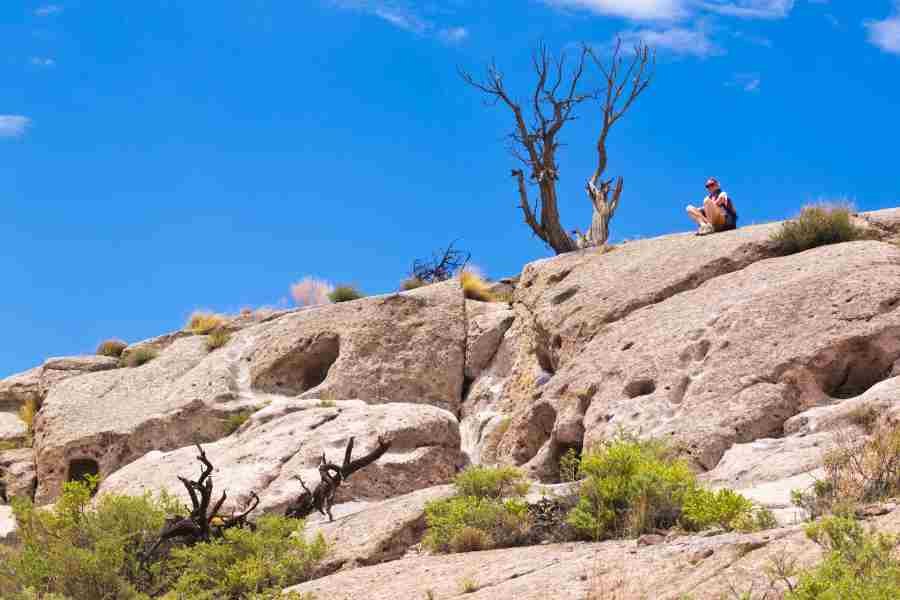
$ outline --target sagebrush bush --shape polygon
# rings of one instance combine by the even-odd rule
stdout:
[[[574,448],[569,448],[562,456],[559,461],[560,473],[560,480],[563,482],[570,482],[577,481],[581,476],[581,468],[580,470],[581,456]]]
[[[328,295],[328,299],[333,303],[347,302],[360,299],[366,296],[354,286],[345,284],[336,286]]]
[[[222,316],[211,313],[196,311],[190,317],[185,327],[185,330],[195,334],[202,335],[207,334],[221,327],[225,324],[225,320]]]
[[[156,498],[106,495],[92,501],[92,493],[96,482],[95,478],[85,482],[67,482],[53,510],[37,509],[29,499],[15,499],[13,506],[18,525],[17,544],[10,548],[0,547],[0,597],[11,600],[89,599],[148,600],[152,597],[192,600],[232,599],[275,600],[283,588],[307,580],[326,552],[326,544],[320,535],[309,543],[303,534],[303,522],[278,516],[260,517],[256,530],[232,529],[217,541],[157,553],[152,561],[141,565],[142,554],[155,540],[168,514],[186,514],[177,501],[166,495]]]
[[[852,211],[851,206],[838,204],[821,204],[804,206],[798,217],[784,222],[778,230],[771,235],[781,254],[792,254],[820,246],[857,240],[865,237],[865,231],[853,224],[851,217]]]
[[[151,361],[157,357],[159,352],[154,346],[140,346],[123,354],[120,361],[123,366],[130,367],[139,367]]]
[[[193,600],[209,600],[255,598],[259,594],[276,594],[286,587],[298,584],[311,578],[316,568],[327,552],[327,546],[321,533],[310,543],[303,534],[303,521],[269,514],[260,518],[255,531],[236,528],[225,531],[223,539],[173,550],[171,554],[170,567],[179,575],[172,588],[178,598],[189,598]]]
[[[402,291],[408,291],[420,288],[429,285],[425,281],[419,278],[415,277],[410,277],[401,282],[400,289]]]
[[[520,469],[509,466],[493,467],[476,465],[468,467],[454,478],[454,485],[459,496],[470,496],[480,498],[496,499],[513,496],[522,496],[528,492],[529,486],[524,474]]]
[[[227,416],[225,420],[226,428],[226,434],[229,435],[238,430],[250,417],[253,413],[249,411],[242,411]]]
[[[111,339],[103,341],[99,344],[96,350],[96,354],[100,356],[106,356],[115,358],[119,358],[127,347],[127,343],[121,340],[115,339]]]
[[[208,336],[206,340],[206,344],[207,350],[211,352],[226,345],[231,340],[231,333],[224,329],[220,328],[212,331]]]
[[[464,295],[467,299],[486,302],[493,302],[497,300],[490,290],[489,284],[474,270],[465,269],[459,272],[459,277]]]
[[[334,288],[329,282],[311,277],[306,277],[301,280],[291,285],[291,296],[298,307],[306,307],[327,304],[330,302],[329,295]]]
[[[860,523],[846,516],[835,516],[807,526],[807,535],[825,550],[825,556],[819,565],[800,574],[794,589],[787,592],[784,598],[788,600],[888,600],[900,598],[900,562],[895,552],[897,541],[894,537],[865,531]]]
[[[448,499],[430,502],[426,506],[426,513],[427,532],[423,541],[427,547],[436,552],[453,552],[508,547],[522,543],[526,538],[531,522],[526,503],[519,498],[500,499],[469,496],[458,496]],[[476,534],[473,530],[481,532]]]

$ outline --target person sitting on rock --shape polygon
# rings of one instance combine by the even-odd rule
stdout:
[[[718,181],[714,177],[707,180],[705,187],[709,191],[700,209],[689,204],[686,209],[690,218],[700,226],[696,235],[704,235],[716,232],[736,229],[737,213],[728,195],[722,190]]]

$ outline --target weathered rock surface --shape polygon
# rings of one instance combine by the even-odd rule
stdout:
[[[576,355],[568,356],[565,341],[555,341],[558,329],[551,330],[550,348],[559,348],[548,363],[557,372],[527,407],[518,410],[500,448],[520,464],[539,455],[541,464],[552,464],[561,449],[575,441],[563,433],[584,426],[584,444],[589,445],[614,435],[620,429],[648,437],[667,439],[678,445],[706,469],[713,469],[731,445],[783,434],[785,420],[811,407],[858,395],[885,377],[900,354],[900,277],[900,248],[872,241],[834,245],[783,258],[770,259],[706,281],[695,290],[684,291],[634,311],[596,331]],[[615,257],[616,250],[601,258]],[[547,435],[539,446],[542,431]]]
[[[374,464],[355,474],[339,488],[337,503],[358,499],[380,500],[445,483],[456,473],[460,462],[458,425],[453,415],[444,410],[425,405],[394,403],[370,406],[360,401],[337,402],[334,407],[323,407],[315,400],[281,400],[254,414],[235,434],[203,447],[216,469],[213,476],[218,494],[227,488],[229,497],[224,507],[240,507],[249,497],[249,492],[254,489],[261,497],[260,512],[280,511],[303,492],[298,475],[312,488],[319,480],[317,466],[323,451],[332,462],[342,462],[345,445],[351,436],[356,436],[354,456],[358,457],[374,449],[380,434],[392,440],[392,448]],[[177,476],[197,476],[196,448],[189,446],[168,452],[151,452],[108,477],[101,485],[100,492],[133,494],[166,489],[188,500]]]
[[[0,505],[0,543],[10,543],[15,541],[16,524],[11,507],[4,505]]]
[[[309,397],[358,398],[372,403],[401,402],[430,404],[457,413],[461,401],[465,362],[466,328],[464,299],[457,281],[450,281],[407,292],[312,308],[283,316],[259,336],[250,364],[251,384],[254,389],[285,395]]]
[[[497,351],[502,339],[514,320],[514,313],[505,303],[490,303],[470,301],[466,301],[466,313],[468,321],[467,332],[465,375],[469,380],[474,380],[491,361]]]
[[[372,565],[402,557],[409,548],[420,541],[425,531],[425,507],[428,502],[443,499],[453,495],[455,489],[450,484],[424,489],[378,503],[343,517],[339,517],[332,523],[321,520],[308,522],[306,533],[309,539],[321,533],[332,549],[326,558],[321,570],[328,573],[344,568]]]
[[[31,447],[4,451],[0,451],[0,474],[6,485],[6,491],[9,498],[18,497],[32,498],[36,485],[36,476],[33,452]]]
[[[194,441],[209,441],[225,435],[227,427],[224,417],[242,406],[257,402],[241,395],[238,388],[239,362],[251,339],[252,331],[238,333],[227,347],[209,354],[205,346],[205,335],[179,338],[163,350],[157,358],[139,367],[87,374],[60,382],[52,386],[35,421],[35,448],[38,480],[36,502],[43,503],[52,501],[67,478],[73,461],[93,461],[102,478],[151,450],[176,448]]]
[[[805,536],[801,526],[752,534],[726,534],[709,537],[674,537],[656,545],[638,546],[634,540],[606,542],[598,544],[575,543],[537,546],[441,556],[416,556],[378,565],[339,572],[289,589],[298,592],[309,592],[335,600],[422,600],[431,591],[434,598],[455,598],[535,600],[567,600],[592,597],[622,600],[673,600],[688,597],[700,600],[730,597],[732,586],[740,593],[752,591],[760,595],[772,587],[766,569],[783,557],[795,559],[797,568],[812,566],[821,556],[821,550]],[[893,512],[870,521],[882,532],[895,533],[900,530],[900,516]],[[477,590],[466,594],[463,588],[468,580]],[[776,583],[774,590],[784,590]]]

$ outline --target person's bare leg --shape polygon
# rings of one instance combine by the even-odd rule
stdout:
[[[698,225],[703,225],[709,223],[701,210],[691,205],[686,206],[686,211],[689,217]]]
[[[724,209],[720,208],[713,200],[707,198],[704,203],[704,212],[707,217],[707,221],[711,224],[716,231],[720,231],[724,228],[726,221],[726,215]]]

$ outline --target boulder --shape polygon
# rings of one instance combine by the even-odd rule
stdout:
[[[14,410],[30,401],[39,407],[51,386],[62,381],[81,374],[108,370],[118,368],[118,359],[110,357],[89,355],[83,356],[49,358],[43,365],[9,377],[0,381],[0,410]]]
[[[608,321],[596,329],[574,354],[566,350],[566,339],[577,339],[561,315],[545,317],[543,323],[557,323],[549,330],[551,355],[546,361],[554,376],[533,397],[522,400],[500,445],[501,454],[546,474],[565,447],[593,445],[622,431],[671,441],[704,469],[713,469],[732,445],[783,435],[787,420],[808,409],[856,397],[888,375],[900,354],[900,293],[900,248],[882,242],[864,241],[822,247],[788,257],[774,258],[732,270],[734,259],[723,261],[732,272],[719,275],[714,263],[706,268],[714,274],[654,302],[626,312],[619,301],[617,311],[596,316]],[[564,282],[583,281],[578,270],[574,268]],[[753,254],[764,246],[749,244],[744,254]],[[576,439],[579,421],[585,430],[580,445]],[[670,249],[660,242],[663,266]],[[595,259],[600,262],[616,255],[618,249]]]
[[[8,412],[0,412],[0,444],[7,444],[18,445],[24,443],[28,433],[28,429],[27,425],[16,413]]]
[[[460,464],[458,425],[454,416],[445,410],[425,405],[396,403],[369,405],[361,401],[341,401],[325,404],[314,400],[289,400],[283,399],[257,412],[233,435],[202,447],[215,468],[216,495],[228,489],[227,509],[243,506],[252,490],[260,494],[260,512],[280,512],[303,492],[298,476],[311,488],[319,481],[317,467],[323,452],[331,462],[341,463],[346,444],[351,436],[355,437],[354,458],[374,450],[380,435],[392,440],[391,449],[374,464],[355,474],[338,489],[338,504],[356,500],[380,500],[445,483],[455,474]],[[100,492],[136,495],[166,489],[187,501],[187,496],[176,476],[197,476],[196,447],[188,446],[167,452],[153,451],[109,476],[101,485]]]
[[[371,565],[400,558],[414,545],[420,541],[425,531],[425,506],[429,502],[447,498],[455,494],[452,484],[424,489],[370,505],[364,509],[328,522],[321,519],[308,521],[306,532],[309,539],[321,533],[331,549],[321,569],[323,573],[330,573],[339,569]]]
[[[491,361],[498,349],[504,335],[511,325],[514,319],[514,313],[506,304],[466,301],[467,324],[465,366],[465,376],[470,380],[474,380]]]
[[[0,474],[6,486],[6,492],[9,498],[18,497],[32,498],[36,487],[36,476],[33,452],[31,448],[0,451]]]
[[[254,389],[277,394],[310,398],[358,398],[371,403],[397,402],[430,404],[457,413],[461,399],[465,361],[466,328],[464,299],[458,281],[449,281],[406,292],[311,308],[283,316],[259,336],[250,362],[251,384]]]

